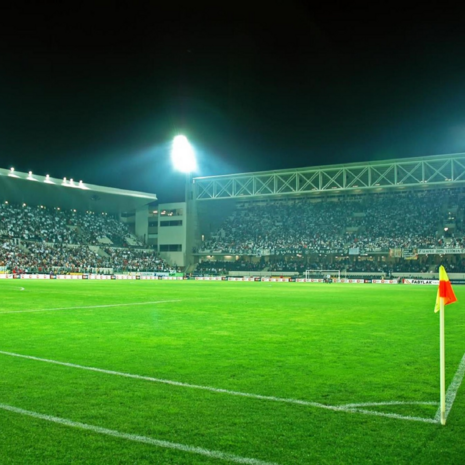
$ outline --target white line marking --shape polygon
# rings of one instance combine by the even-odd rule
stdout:
[[[2,287],[2,289],[11,289],[24,291],[25,289],[24,287],[8,286],[4,286],[6,287]]]
[[[94,367],[84,366],[76,364],[41,358],[3,351],[0,351],[0,354],[37,361],[96,372],[147,381],[187,388],[203,390],[213,392],[264,400],[268,400],[323,408],[333,410],[345,410],[345,407],[332,406],[303,400],[275,397],[229,390],[207,386],[191,384],[172,380],[164,379],[109,370]]]
[[[179,302],[182,300],[166,300],[146,302],[125,303],[117,304],[100,305],[90,306],[65,307],[59,308],[38,309],[26,310],[14,311],[0,312],[0,314],[10,314],[32,312],[43,312],[64,310],[87,309],[105,308],[116,307],[121,307],[142,305],[175,302]]]
[[[464,354],[452,381],[449,386],[446,393],[446,409],[445,416],[446,420],[449,414],[455,400],[457,392],[463,380],[465,373],[465,354]],[[440,421],[441,414],[439,406],[435,416],[435,420]]]
[[[412,417],[388,413],[379,412],[361,409],[346,405],[335,406],[297,399],[276,397],[236,391],[186,383],[170,380],[139,375],[79,365],[71,363],[52,360],[3,351],[0,351],[0,354],[37,361],[96,372],[158,383],[187,388],[197,389],[211,392],[262,400],[301,405],[335,411],[339,411],[351,413],[361,413],[369,415],[382,416],[399,419],[418,421],[430,423],[437,423],[433,420],[417,417]]]
[[[367,407],[376,406],[399,405],[438,405],[438,401],[431,401],[427,402],[421,401],[388,401],[386,402],[374,402],[360,403],[356,403],[344,404],[343,406],[348,408]]]
[[[256,459],[244,457],[225,452],[213,450],[166,441],[143,436],[125,433],[93,425],[73,421],[68,419],[42,414],[36,412],[30,411],[4,404],[0,404],[0,409],[55,423],[62,425],[81,429],[118,438],[152,445],[159,447],[177,450],[232,462],[250,465],[277,465],[276,463],[268,462]]]
[[[386,417],[390,418],[397,419],[412,421],[416,421],[420,422],[437,424],[439,422],[435,419],[426,418],[402,415],[391,413],[387,413],[369,410],[363,409],[354,408],[350,408],[346,410],[349,412],[365,414],[369,415]]]

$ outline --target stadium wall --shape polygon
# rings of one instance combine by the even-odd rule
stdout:
[[[159,204],[158,225],[158,251],[161,257],[173,266],[178,266],[185,267],[187,263],[186,257],[187,243],[187,227],[186,202],[179,202],[173,203]],[[162,213],[167,211],[167,215]],[[174,214],[170,215],[171,211]]]
[[[148,241],[148,206],[146,205],[136,210],[135,215],[135,234],[139,240],[141,240],[146,245]]]

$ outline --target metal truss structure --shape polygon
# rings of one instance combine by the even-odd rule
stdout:
[[[444,155],[361,163],[355,163],[276,171],[270,171],[220,176],[198,177],[193,179],[194,200],[241,199],[247,198],[292,195],[343,191],[347,192],[365,190],[410,188],[422,186],[451,187],[457,187],[465,185],[465,153]]]

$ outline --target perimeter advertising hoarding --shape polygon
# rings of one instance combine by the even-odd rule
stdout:
[[[403,282],[404,284],[423,285],[433,285],[438,286],[439,284],[439,280],[432,280],[412,279],[404,279]]]
[[[465,249],[461,248],[433,248],[429,249],[417,249],[417,254],[421,255],[440,254],[465,254]]]

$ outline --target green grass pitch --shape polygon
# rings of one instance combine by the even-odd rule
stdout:
[[[419,464],[461,464],[465,462],[465,388],[461,382],[465,363],[465,287],[455,287],[458,303],[446,307],[446,385],[449,389],[449,413],[446,427],[434,421],[439,401],[439,319],[433,310],[437,288],[432,286],[170,281],[61,281],[1,280],[0,287],[0,464],[217,464],[221,463],[270,464],[398,463]]]

